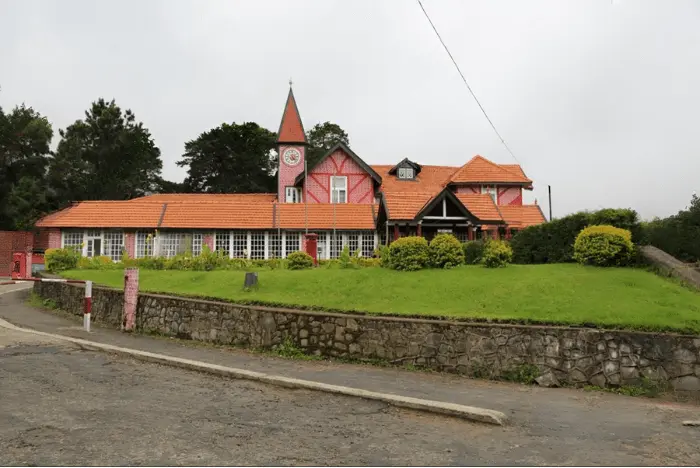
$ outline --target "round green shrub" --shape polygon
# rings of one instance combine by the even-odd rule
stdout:
[[[481,240],[472,240],[467,242],[463,244],[463,248],[465,260],[465,263],[469,265],[477,264],[481,263],[485,246],[485,242]]]
[[[504,267],[512,261],[513,252],[509,244],[503,241],[497,240],[490,240],[485,243],[482,259],[482,262],[485,267],[492,268]]]
[[[80,248],[69,247],[64,248],[50,248],[45,251],[45,266],[48,271],[54,273],[71,269],[75,269],[78,265],[81,254]]]
[[[464,263],[465,258],[463,249],[459,241],[453,234],[443,233],[435,236],[431,241],[429,245],[429,254],[431,267],[439,268],[443,268],[447,269],[452,268]]]
[[[389,246],[383,245],[379,245],[375,251],[375,255],[378,260],[379,266],[383,268],[391,268],[391,259],[389,250]]]
[[[287,257],[287,261],[288,269],[293,270],[297,270],[308,269],[313,267],[313,259],[308,253],[301,251],[291,252]]]
[[[574,245],[574,259],[581,264],[600,266],[622,266],[628,264],[632,258],[634,249],[631,239],[631,233],[629,230],[618,228],[608,225],[598,225],[587,227],[580,232],[576,238]]]
[[[397,270],[408,271],[413,271],[422,269],[429,265],[429,249],[428,242],[423,237],[412,236],[401,238],[393,242],[389,247],[390,267]]]

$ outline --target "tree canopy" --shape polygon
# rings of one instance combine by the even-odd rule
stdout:
[[[161,155],[148,130],[137,119],[131,110],[122,111],[113,100],[109,102],[99,98],[85,113],[85,118],[75,122],[60,133],[62,139],[59,144],[55,156],[50,160],[48,176],[49,184],[54,190],[55,204],[59,207],[76,200],[129,199],[142,195],[150,190],[159,179],[162,168]]]
[[[192,192],[227,193],[247,193],[274,192],[276,188],[274,173],[276,166],[275,150],[276,146],[276,134],[251,121],[240,124],[223,124],[199,135],[197,139],[189,141],[185,144],[185,153],[177,164],[181,167],[188,166],[188,174],[183,184]]]
[[[35,220],[49,210],[46,201],[46,187],[44,178],[50,150],[49,146],[54,133],[48,120],[30,107],[21,104],[6,114],[0,106],[0,229],[23,229],[34,224]]]

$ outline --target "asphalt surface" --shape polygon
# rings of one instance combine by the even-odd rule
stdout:
[[[476,424],[457,419],[396,409],[380,403],[307,391],[283,389],[244,381],[226,380],[206,375],[83,350],[71,345],[0,328],[0,465],[487,465],[700,465],[700,428],[682,427],[682,420],[699,419],[700,407],[564,389],[553,390],[460,379],[450,376],[328,363],[286,361],[257,357],[267,366],[309,373],[317,366],[316,376],[342,374],[347,379],[364,370],[375,385],[385,376],[407,389],[412,379],[420,392],[431,384],[443,401],[464,393],[492,394],[492,409],[510,409],[512,425],[503,427]],[[76,322],[59,322],[64,319],[22,305],[22,292],[0,295],[0,316],[24,327],[21,321],[53,322],[54,333],[77,332]],[[234,351],[176,346],[182,353],[197,353],[208,360],[243,359]],[[174,345],[167,341],[144,337],[128,337],[140,342],[157,343],[161,348]],[[110,332],[99,330],[92,337],[105,342]]]

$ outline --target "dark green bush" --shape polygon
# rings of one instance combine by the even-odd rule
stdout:
[[[68,248],[51,249],[47,249],[45,253],[45,266],[48,271],[54,273],[71,269],[75,269],[78,265],[81,254],[80,250],[78,248],[66,247]]]
[[[459,241],[453,234],[443,233],[435,236],[431,241],[429,245],[430,266],[437,268],[452,268],[464,263],[464,252]]]
[[[379,266],[386,268],[391,268],[391,259],[389,247],[385,245],[379,245],[375,251],[375,255],[379,260]]]
[[[631,234],[629,230],[622,229],[607,225],[599,225],[595,226],[591,226],[582,230],[577,237],[574,246],[574,259],[582,264],[598,266],[623,266],[628,264],[632,258],[633,254],[633,245],[631,239]]]
[[[642,223],[641,232],[641,243],[650,244],[685,262],[700,262],[700,198],[694,195],[688,208],[680,211],[675,215],[662,219],[656,219],[647,223]]]
[[[516,234],[511,241],[514,263],[560,263],[573,261],[573,246],[579,232],[590,225],[606,224],[630,230],[633,234],[633,242],[643,237],[637,213],[630,209],[604,209],[594,212],[580,212],[549,222],[523,229]],[[637,233],[636,239],[633,233]]]
[[[506,267],[512,260],[513,252],[509,244],[506,242],[498,240],[487,240],[483,253],[482,262],[485,267],[491,268]]]
[[[465,260],[465,264],[477,264],[481,263],[483,253],[485,246],[485,242],[482,240],[475,240],[469,241],[463,244],[463,248]]]
[[[389,247],[389,251],[391,268],[398,270],[409,271],[413,271],[423,269],[429,265],[429,247],[426,239],[422,237],[412,236],[401,238],[393,242]]]
[[[290,253],[287,257],[287,262],[289,270],[295,270],[308,269],[313,267],[313,259],[308,253],[301,251]]]

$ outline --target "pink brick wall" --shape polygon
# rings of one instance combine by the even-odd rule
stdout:
[[[497,188],[497,205],[522,205],[522,188],[518,186],[499,186]],[[477,194],[481,194],[481,185],[469,185],[467,186],[460,186],[456,187],[456,193]]]
[[[371,177],[341,149],[339,149],[323,161],[310,172],[307,179],[308,203],[330,203],[330,176],[347,176],[348,203],[361,204],[368,204],[373,202],[373,187]]]
[[[304,171],[305,149],[303,146],[280,146],[279,150],[278,191],[278,199],[281,203],[285,201],[285,188],[288,186],[293,186],[295,178]],[[301,161],[295,166],[288,166],[284,161],[282,156],[285,150],[290,147],[299,150],[301,154]]]
[[[456,187],[456,193],[473,194],[480,194],[481,192],[481,186],[474,185],[472,186],[460,186]]]
[[[215,238],[213,234],[205,234],[203,237],[203,244],[208,246],[209,250],[213,252],[215,247],[214,242],[215,244]]]
[[[135,258],[135,237],[136,239],[135,233],[131,232],[127,232],[126,234],[125,232],[125,240],[124,238],[126,252],[130,258]]]
[[[130,331],[134,329],[138,296],[139,274],[139,268],[126,268],[125,271],[124,306],[123,312],[124,322],[124,329]]]
[[[60,230],[56,229],[51,229],[48,233],[48,248],[60,248],[61,246],[61,234]]]

